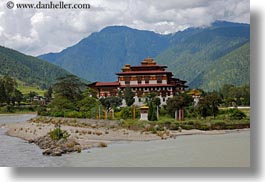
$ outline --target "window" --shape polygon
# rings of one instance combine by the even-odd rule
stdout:
[[[138,84],[141,84],[142,78],[142,76],[138,76],[137,78]]]
[[[150,77],[148,76],[144,76],[145,82],[146,83],[148,84],[149,82]]]
[[[157,83],[162,83],[162,76],[157,76]]]
[[[130,84],[130,77],[125,77],[125,84]]]

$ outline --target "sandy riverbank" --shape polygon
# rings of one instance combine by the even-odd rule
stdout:
[[[192,130],[182,130],[181,132],[177,131],[168,130],[159,132],[155,134],[151,132],[143,131],[139,131],[129,130],[118,127],[116,121],[103,121],[84,119],[79,119],[57,118],[43,118],[37,117],[25,122],[14,123],[6,124],[2,125],[2,127],[8,128],[7,134],[11,136],[18,137],[24,139],[28,141],[32,140],[36,140],[37,138],[45,136],[50,131],[55,128],[56,123],[60,123],[61,129],[66,131],[70,134],[70,138],[75,140],[80,144],[82,149],[94,147],[98,147],[102,146],[102,142],[106,144],[117,141],[145,141],[166,139],[184,135],[196,135],[200,134],[209,135],[223,134],[231,132],[237,132],[249,130],[250,129],[230,130],[219,130],[203,131],[194,129]]]

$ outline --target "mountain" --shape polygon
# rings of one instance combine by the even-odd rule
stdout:
[[[190,83],[190,87],[194,88],[199,87],[205,90],[212,90],[220,88],[225,84],[242,85],[250,84],[250,45],[248,41],[247,43],[246,43],[240,47],[230,52],[224,56],[220,58],[212,64],[209,64],[208,68],[204,71],[198,76]]]
[[[120,71],[124,64],[138,65],[145,57],[154,57],[158,64],[167,65],[169,70],[173,72],[175,76],[181,79],[187,80],[189,85],[210,90],[217,89],[222,82],[217,85],[207,86],[207,83],[202,83],[205,79],[207,73],[215,66],[221,66],[217,63],[223,59],[220,59],[249,42],[250,36],[250,24],[246,24],[218,21],[208,27],[200,28],[189,28],[185,30],[166,35],[159,34],[149,31],[138,30],[123,26],[113,26],[104,28],[99,32],[93,33],[76,44],[58,53],[51,53],[38,56],[42,59],[57,65],[85,79],[93,81],[113,81],[117,79],[115,73]],[[242,83],[250,80],[246,80]]]
[[[244,81],[237,81],[242,79],[239,74],[240,70],[236,67],[229,67],[223,63],[223,57],[249,42],[250,38],[250,27],[246,24],[242,24],[223,22],[216,22],[210,27],[202,29],[181,42],[175,44],[164,51],[156,58],[157,62],[168,66],[171,71],[176,75],[174,76],[188,81],[188,84],[192,87],[201,88],[207,90],[218,90],[222,85],[226,83],[224,80],[220,82],[220,78],[215,76],[208,79],[201,79],[210,73],[209,72],[213,73],[211,69],[222,70],[225,68],[229,70],[233,69],[239,71],[233,79],[230,78],[228,73],[225,80],[229,80],[236,85],[239,85],[249,83],[249,72],[243,73],[246,74]],[[248,57],[248,60],[244,60],[245,66],[249,68],[249,50],[245,52],[240,52],[240,53],[244,54],[244,58]],[[217,82],[220,84],[210,84],[206,81]],[[231,66],[239,66],[237,63],[237,65],[229,64]],[[235,52],[239,53],[239,51]]]
[[[90,36],[82,40],[77,44],[64,50],[59,53],[53,53],[39,56],[39,58],[43,59],[60,66],[73,73],[79,76],[92,81],[107,81],[116,80],[115,72],[119,72],[122,67],[126,64],[139,64],[145,57],[154,57],[167,48],[169,44],[168,39],[162,35],[149,31],[142,31],[123,26],[114,26],[105,28],[99,32],[91,34]]]
[[[70,73],[59,67],[52,64],[31,56],[26,55],[14,50],[0,46],[0,75],[7,75],[17,79],[18,80],[23,82],[28,85],[33,86],[37,86],[43,89],[46,88],[54,82],[56,78],[62,76],[66,75]]]

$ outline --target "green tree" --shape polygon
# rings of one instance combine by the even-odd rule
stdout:
[[[229,118],[233,119],[240,120],[246,117],[246,114],[238,109],[236,108],[231,109],[227,110],[227,111]]]
[[[176,111],[181,109],[185,109],[183,108],[192,104],[193,100],[191,96],[185,93],[175,96],[174,97],[167,100],[167,105],[166,109],[168,113],[169,114],[174,117],[175,110]]]
[[[115,109],[113,108],[120,106],[122,103],[122,99],[118,97],[113,96],[109,96],[111,97],[100,98],[100,100],[99,100],[103,106],[107,109],[108,113],[111,109]]]
[[[20,104],[23,99],[23,95],[20,91],[16,89],[15,91],[11,93],[11,98],[10,99],[13,105],[15,105],[16,101],[17,102],[19,106]]]
[[[156,97],[153,101],[154,105],[156,106],[160,106],[161,102],[160,98]]]
[[[6,96],[7,98],[6,94],[4,84],[0,78],[0,103],[1,105],[5,103],[6,101]]]
[[[156,109],[161,103],[159,98],[157,98],[157,94],[156,92],[152,92],[146,95],[146,101],[148,105],[149,109],[148,110],[148,120],[150,121],[154,121],[158,120],[157,115],[157,109]]]
[[[155,110],[154,105],[154,103],[153,102],[149,102],[148,107],[149,107],[148,112],[148,120],[151,121],[156,121],[157,119]]]
[[[51,86],[50,86],[46,92],[44,93],[44,97],[46,97],[49,102],[52,98],[53,90]]]
[[[87,88],[83,94],[85,96],[89,96],[95,98],[97,98],[98,93],[95,89],[89,88],[88,89]]]
[[[124,93],[124,98],[127,106],[129,107],[134,103],[135,99],[134,98],[134,94],[131,89],[130,87],[126,87]]]
[[[198,111],[200,116],[204,118],[205,118],[210,115],[210,111],[209,102],[204,98],[200,98],[200,99],[197,106],[196,106],[195,110]]]
[[[57,95],[53,100],[49,106],[53,109],[50,110],[53,112],[62,112],[76,110],[76,108],[75,104],[66,98],[60,95]]]
[[[212,116],[216,117],[218,113],[219,109],[220,108],[218,108],[223,101],[219,93],[215,91],[213,92],[207,93],[206,96],[200,98],[198,105],[195,108],[196,111],[204,118],[206,118],[208,116]]]
[[[76,103],[77,100],[81,99],[82,95],[81,89],[84,85],[80,80],[79,78],[73,75],[68,75],[66,76],[57,78],[56,81],[56,82],[53,86],[54,91],[55,93],[55,97],[59,95],[64,98],[74,103]]]
[[[11,97],[13,92],[16,90],[17,85],[16,80],[8,76],[2,76],[4,77],[0,78],[1,86],[0,84],[1,94],[1,98],[2,102],[7,103],[9,105],[11,101]]]
[[[36,92],[32,91],[31,90],[28,94],[28,98],[29,98],[31,102],[33,101],[34,97],[38,95]]]
[[[218,92],[212,92],[208,94],[205,98],[205,99],[209,105],[211,112],[211,116],[212,114],[215,118],[216,116],[217,115],[219,110],[218,108],[222,102],[222,100]]]
[[[54,97],[53,101],[51,102],[50,107],[52,108],[52,112],[56,112],[56,113],[68,111],[78,110],[77,104],[82,98],[82,92],[81,90],[84,84],[81,82],[79,78],[73,75],[66,75],[68,76],[58,78],[56,83],[53,85]]]
[[[240,105],[249,106],[250,104],[250,86],[248,85],[237,87],[233,85],[225,85],[220,89],[220,93],[224,101],[225,106],[236,106]]]
[[[88,89],[83,92],[83,96],[82,100],[78,101],[77,104],[78,107],[80,111],[85,112],[87,112],[99,106],[100,104],[100,102],[96,98],[91,95],[91,91],[92,90]]]

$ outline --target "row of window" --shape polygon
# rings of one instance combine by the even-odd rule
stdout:
[[[131,78],[132,77],[124,77],[125,84],[130,84]],[[150,76],[145,76],[143,77],[146,84],[148,84],[150,79]],[[136,77],[138,84],[140,84],[142,83],[142,76],[138,76]],[[156,76],[157,83],[162,83],[162,76]]]
[[[103,92],[105,93],[102,94],[100,95],[106,97],[111,96],[117,96],[117,92]],[[169,91],[162,91],[161,94],[162,97],[170,96],[171,94],[171,92]],[[144,92],[142,91],[137,91],[137,95],[139,98],[143,96]],[[157,95],[160,95],[160,92],[157,92]]]
[[[143,88],[139,87],[141,88],[133,88],[132,91],[162,91],[160,90],[164,91],[168,90],[166,91],[172,91],[172,87],[155,87],[147,88]]]
[[[142,98],[138,98],[138,102],[147,102],[149,100],[147,98],[143,99]],[[165,102],[166,100],[166,98],[164,97],[162,97],[162,102]]]

